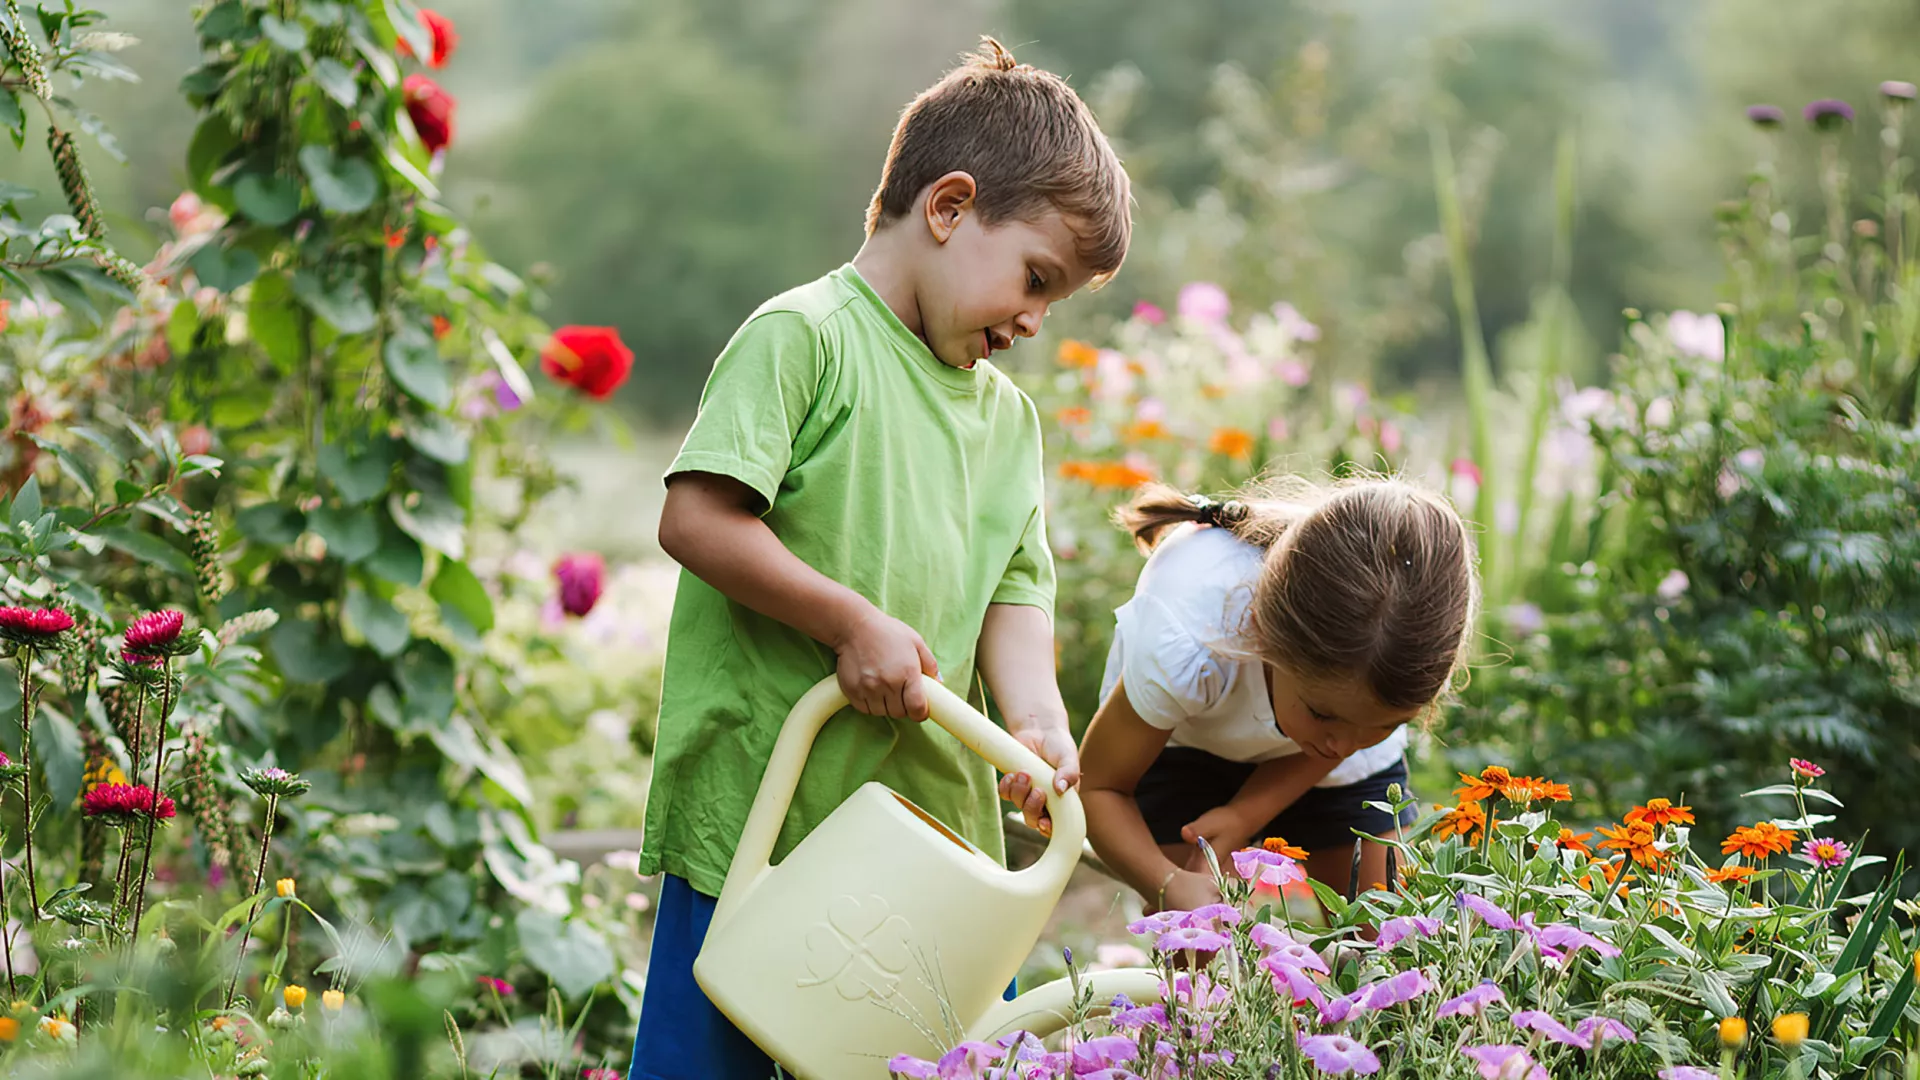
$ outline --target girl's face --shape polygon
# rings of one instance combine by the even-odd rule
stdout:
[[[1339,760],[1379,743],[1420,713],[1420,708],[1394,708],[1381,704],[1359,679],[1302,680],[1283,666],[1268,664],[1274,718],[1281,733],[1317,758]]]

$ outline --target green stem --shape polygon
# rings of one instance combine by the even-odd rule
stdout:
[[[32,649],[24,647],[17,653],[21,682],[22,764],[27,767],[23,777],[23,820],[25,835],[25,858],[31,906],[30,926],[38,923],[40,909],[33,852],[33,812],[30,737],[33,704],[31,674],[34,653]]]
[[[267,800],[266,818],[263,830],[263,837],[260,856],[251,893],[257,898],[262,887],[277,808],[277,796],[268,795]],[[250,915],[242,940],[234,971],[223,1007],[230,1004],[233,998],[256,916]]]
[[[167,722],[172,705],[173,685],[170,660],[163,660],[161,667],[162,682],[158,736],[156,744],[154,774],[141,869],[137,885],[135,904],[131,916],[131,939],[137,939],[139,924],[144,912],[144,894],[150,870],[161,796],[161,773],[164,760]],[[139,763],[136,759],[134,763],[137,771]]]
[[[0,951],[4,951],[9,993],[9,1000],[17,1000],[17,990],[15,984],[15,975],[11,957],[14,936],[10,924],[10,906],[7,902],[5,870],[4,858],[0,858]]]

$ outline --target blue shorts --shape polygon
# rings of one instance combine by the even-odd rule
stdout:
[[[697,892],[682,878],[665,874],[657,903],[645,987],[628,1080],[768,1080],[776,1075],[775,1063],[712,1004],[693,978],[692,967],[714,913],[716,899]],[[1015,988],[1010,985],[1005,997],[1011,999]]]

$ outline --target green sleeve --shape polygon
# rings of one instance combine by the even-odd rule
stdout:
[[[788,310],[759,314],[740,328],[720,355],[704,389],[697,416],[666,477],[685,472],[706,472],[732,477],[752,488],[769,506],[791,466],[795,440],[819,392],[824,367],[817,333],[805,316]]]
[[[1050,549],[1047,541],[1043,506],[1035,506],[1019,547],[1010,561],[989,602],[997,604],[1011,604],[1038,607],[1052,616],[1055,597],[1055,573]]]

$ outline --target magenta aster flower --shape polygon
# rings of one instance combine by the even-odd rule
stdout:
[[[0,750],[0,783],[9,783],[25,775],[29,768],[26,764],[13,762],[5,752]]]
[[[515,987],[503,979],[490,976],[482,975],[477,977],[478,983],[483,987],[501,996],[509,996],[515,993]]]
[[[1440,930],[1439,920],[1425,916],[1403,916],[1390,919],[1381,924],[1376,943],[1382,949],[1390,948],[1401,941],[1411,937],[1425,937],[1434,935]]]
[[[604,591],[605,566],[602,557],[595,553],[575,553],[563,557],[555,564],[554,573],[559,584],[561,608],[569,615],[583,617],[592,611]]]
[[[1914,83],[1895,80],[1889,80],[1880,84],[1879,91],[1882,95],[1890,100],[1901,101],[1911,101],[1915,99],[1918,91]]]
[[[1767,129],[1778,128],[1785,120],[1785,114],[1783,110],[1776,106],[1765,104],[1757,104],[1747,107],[1746,112],[1747,118],[1757,126]]]
[[[1363,1044],[1342,1035],[1317,1035],[1302,1037],[1298,1042],[1302,1053],[1309,1058],[1320,1072],[1328,1075],[1369,1074],[1379,1071],[1381,1064],[1376,1054]]]
[[[1835,99],[1821,99],[1809,103],[1803,110],[1803,117],[1817,129],[1824,131],[1836,130],[1854,120],[1854,110],[1846,102]]]
[[[1459,905],[1479,916],[1488,927],[1495,930],[1515,930],[1519,925],[1511,915],[1497,905],[1481,896],[1463,892],[1456,897]]]
[[[1805,759],[1790,758],[1790,767],[1796,779],[1805,780],[1817,779],[1825,775],[1824,768]]]
[[[109,824],[123,827],[136,821],[150,817],[160,820],[172,819],[176,814],[175,801],[171,798],[160,794],[156,805],[156,793],[147,785],[101,784],[84,793],[82,807],[84,816],[101,818]]]
[[[1478,1017],[1488,1006],[1506,1001],[1504,991],[1492,980],[1485,980],[1477,986],[1442,1003],[1435,1014],[1442,1018],[1454,1015]]]
[[[1549,1080],[1549,1075],[1544,1068],[1538,1065],[1524,1047],[1508,1044],[1464,1047],[1462,1053],[1474,1061],[1483,1080]]]
[[[184,625],[184,615],[179,611],[163,610],[142,614],[130,624],[123,638],[122,659],[129,664],[144,666],[159,666],[167,657],[181,654],[180,638]]]
[[[73,627],[74,621],[67,613],[58,608],[31,609],[18,607],[0,607],[0,639],[31,648],[42,648],[54,645],[62,634]]]
[[[1540,1034],[1552,1041],[1582,1049],[1591,1048],[1588,1039],[1570,1029],[1547,1013],[1537,1010],[1522,1010],[1512,1014],[1511,1019],[1515,1026],[1523,1030],[1531,1030]]]
[[[1805,841],[1800,853],[1820,869],[1830,869],[1843,865],[1851,856],[1850,848],[1844,842],[1831,838],[1821,838]]]

